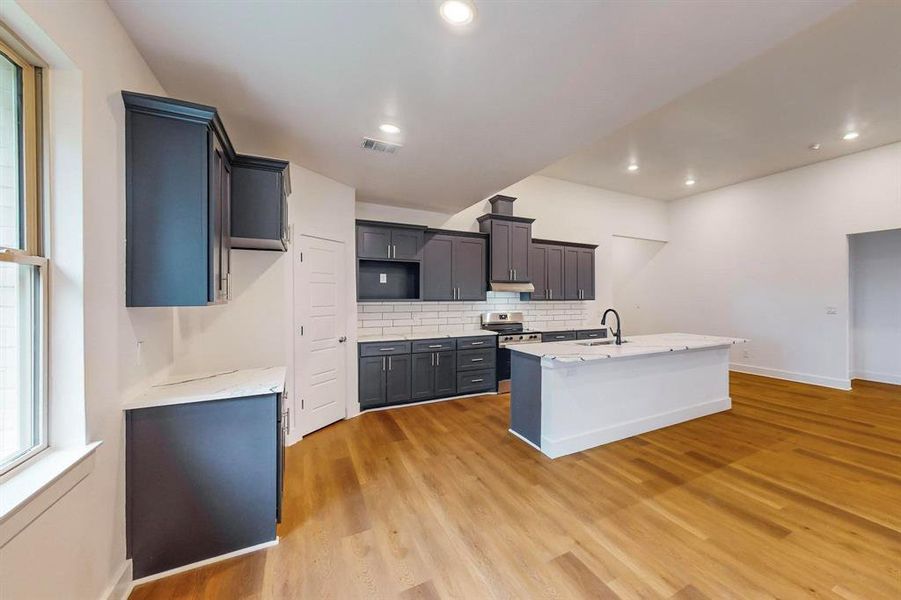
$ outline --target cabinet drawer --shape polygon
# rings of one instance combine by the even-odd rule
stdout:
[[[477,349],[461,350],[457,352],[457,369],[459,370],[495,368],[496,349],[492,348],[486,349]]]
[[[381,356],[403,354],[409,354],[411,350],[410,342],[400,341],[402,342],[377,342],[363,343],[359,345],[360,357],[374,356]]]
[[[482,336],[476,337],[457,338],[456,343],[456,347],[458,350],[483,348],[492,348],[496,347],[496,336]]]
[[[496,373],[494,369],[484,369],[482,370],[466,371],[457,375],[457,393],[461,395],[471,393],[483,391],[490,391],[495,389],[497,384],[496,379]]]
[[[544,342],[565,341],[576,340],[577,336],[575,331],[558,331],[554,332],[542,332],[542,341]]]
[[[442,338],[442,339],[421,340],[412,342],[412,353],[421,353],[455,349],[455,339]]]
[[[582,340],[586,339],[607,338],[607,329],[600,329],[598,330],[583,330],[577,332],[577,339]]]

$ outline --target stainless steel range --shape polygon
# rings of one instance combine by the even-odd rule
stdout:
[[[497,343],[499,348],[512,344],[529,343],[540,343],[542,339],[540,332],[525,329],[523,325],[523,312],[488,312],[481,315],[482,329],[494,331],[498,333]]]
[[[523,325],[523,312],[486,312],[481,315],[482,329],[498,332],[496,363],[498,381],[510,380],[510,349],[506,346],[517,344],[542,343],[542,333],[526,329]]]

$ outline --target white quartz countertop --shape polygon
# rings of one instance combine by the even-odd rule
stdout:
[[[530,344],[507,345],[511,350],[539,357],[546,361],[566,363],[635,357],[706,348],[725,347],[741,343],[747,343],[748,339],[679,333],[658,334],[623,337],[624,344],[618,346],[613,343],[598,345],[586,345],[598,340],[588,340],[549,342]]]
[[[242,369],[201,374],[176,376],[154,385],[131,401],[126,403],[124,410],[130,410],[161,406],[279,393],[284,391],[286,368],[281,366],[260,368]]]
[[[479,329],[475,330],[452,333],[445,332],[431,331],[417,333],[399,334],[389,334],[362,336],[358,337],[357,343],[400,341],[409,341],[429,339],[454,338],[489,336],[498,335],[493,331]]]

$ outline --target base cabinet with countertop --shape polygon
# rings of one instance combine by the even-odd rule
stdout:
[[[361,409],[366,409],[496,390],[497,383],[495,366],[496,336],[473,334],[457,338],[449,337],[409,341],[393,340],[374,342],[360,342],[359,347],[359,400]]]
[[[283,369],[256,369],[197,377],[153,387],[147,396],[126,407],[125,418],[126,444],[126,523],[127,555],[132,562],[135,580],[276,541],[276,524],[280,520],[284,472],[284,452],[285,420],[282,413]]]

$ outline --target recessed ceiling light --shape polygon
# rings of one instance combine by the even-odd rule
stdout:
[[[809,146],[810,151],[811,150],[815,150],[814,151],[822,149],[821,148],[821,144],[819,143],[814,143]]]
[[[388,123],[384,123],[379,126],[380,131],[390,134],[395,134],[400,133],[400,128],[393,124]]]
[[[450,24],[459,26],[468,24],[472,22],[474,18],[474,7],[468,2],[464,0],[447,0],[441,4],[439,11],[443,19]]]
[[[639,170],[639,166],[635,163],[632,163],[628,165],[627,170],[631,172],[635,172]]]
[[[846,141],[851,141],[856,139],[859,137],[859,133],[856,131],[850,131],[844,134],[842,139]]]
[[[685,183],[686,186],[693,186],[696,184],[696,180],[693,178],[687,178],[684,183]]]

